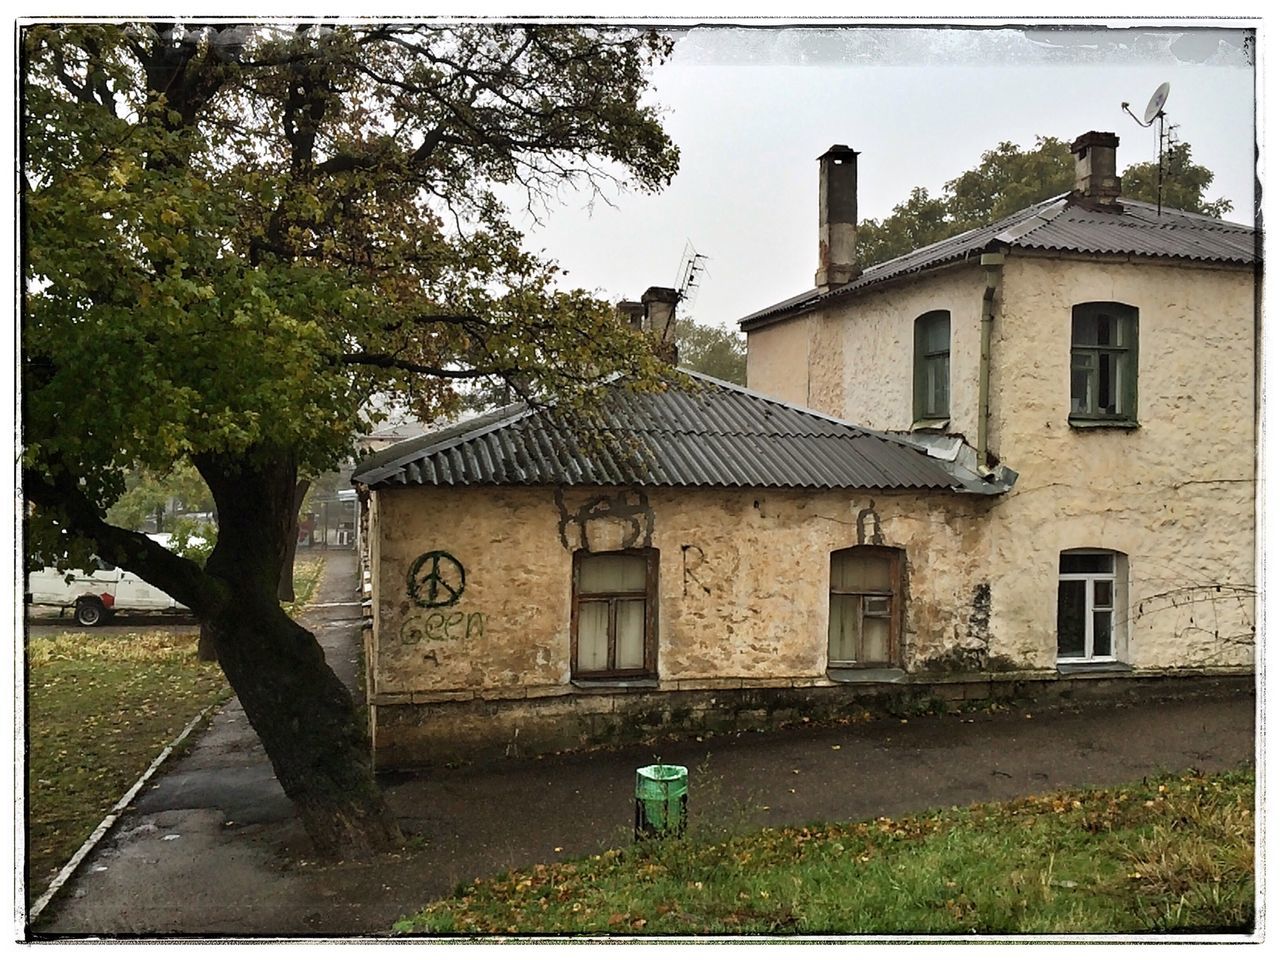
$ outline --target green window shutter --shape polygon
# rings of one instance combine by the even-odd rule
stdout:
[[[1125,327],[1127,351],[1126,377],[1123,386],[1122,394],[1125,414],[1127,419],[1136,422],[1138,418],[1138,384],[1139,360],[1137,309],[1131,308],[1123,320]]]

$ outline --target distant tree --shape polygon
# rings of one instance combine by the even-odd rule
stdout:
[[[738,332],[715,326],[698,324],[691,318],[682,316],[677,318],[675,334],[680,366],[729,382],[746,385],[746,354],[745,337]]]
[[[181,462],[166,472],[141,469],[129,470],[124,477],[125,491],[107,511],[106,520],[111,524],[133,530],[139,530],[149,521],[155,522],[157,532],[171,532],[176,518],[170,510],[170,504],[180,504],[183,512],[213,513],[214,509],[213,497],[207,485],[192,465]]]
[[[1214,174],[1207,168],[1192,162],[1190,144],[1177,142],[1166,152],[1162,198],[1163,207],[1189,211],[1219,218],[1232,209],[1232,203],[1224,197],[1210,202],[1204,199],[1205,192],[1214,179]],[[1125,169],[1122,180],[1124,196],[1153,203],[1157,203],[1158,165],[1154,161],[1132,165]]]
[[[907,200],[895,206],[891,214],[882,220],[868,219],[859,224],[858,244],[860,260],[867,265],[883,262],[921,247],[985,225],[1045,199],[1068,191],[1074,186],[1075,166],[1069,143],[1054,137],[1038,137],[1034,148],[1024,150],[1008,140],[983,153],[978,165],[944,184],[942,195],[932,198],[924,187],[914,188]],[[1163,206],[1219,217],[1231,209],[1231,203],[1224,198],[1207,202],[1204,195],[1215,176],[1208,168],[1192,162],[1190,144],[1182,143],[1172,146],[1165,160]],[[1157,197],[1157,164],[1143,163],[1128,166],[1122,174],[1123,196],[1155,204]]]

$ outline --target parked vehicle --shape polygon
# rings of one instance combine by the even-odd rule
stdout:
[[[27,603],[31,606],[59,607],[63,612],[73,608],[76,622],[86,628],[106,622],[115,612],[176,613],[187,612],[187,608],[167,594],[126,570],[99,561],[91,571],[80,570],[60,571],[51,566],[28,574]],[[169,535],[151,535],[153,539],[161,542]]]

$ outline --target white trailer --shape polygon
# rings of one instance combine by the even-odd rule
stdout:
[[[73,608],[76,622],[87,627],[101,624],[116,612],[178,613],[187,612],[187,608],[170,596],[132,573],[99,561],[92,571],[79,570],[59,571],[52,566],[30,573],[27,579],[27,603],[31,606],[59,607],[63,612]],[[152,535],[153,539],[163,542],[165,535]]]

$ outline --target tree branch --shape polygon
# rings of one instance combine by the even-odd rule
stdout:
[[[448,379],[476,379],[489,376],[512,376],[520,371],[517,367],[496,367],[487,369],[477,367],[457,369],[417,363],[387,354],[357,352],[344,354],[337,357],[340,362],[355,365],[368,366]]]
[[[106,561],[129,570],[170,595],[203,619],[225,602],[225,591],[216,579],[206,574],[199,565],[164,548],[144,534],[111,525],[103,519],[97,507],[65,472],[53,481],[35,470],[23,469],[23,494],[34,504],[57,514],[72,532],[93,542],[97,554]]]

